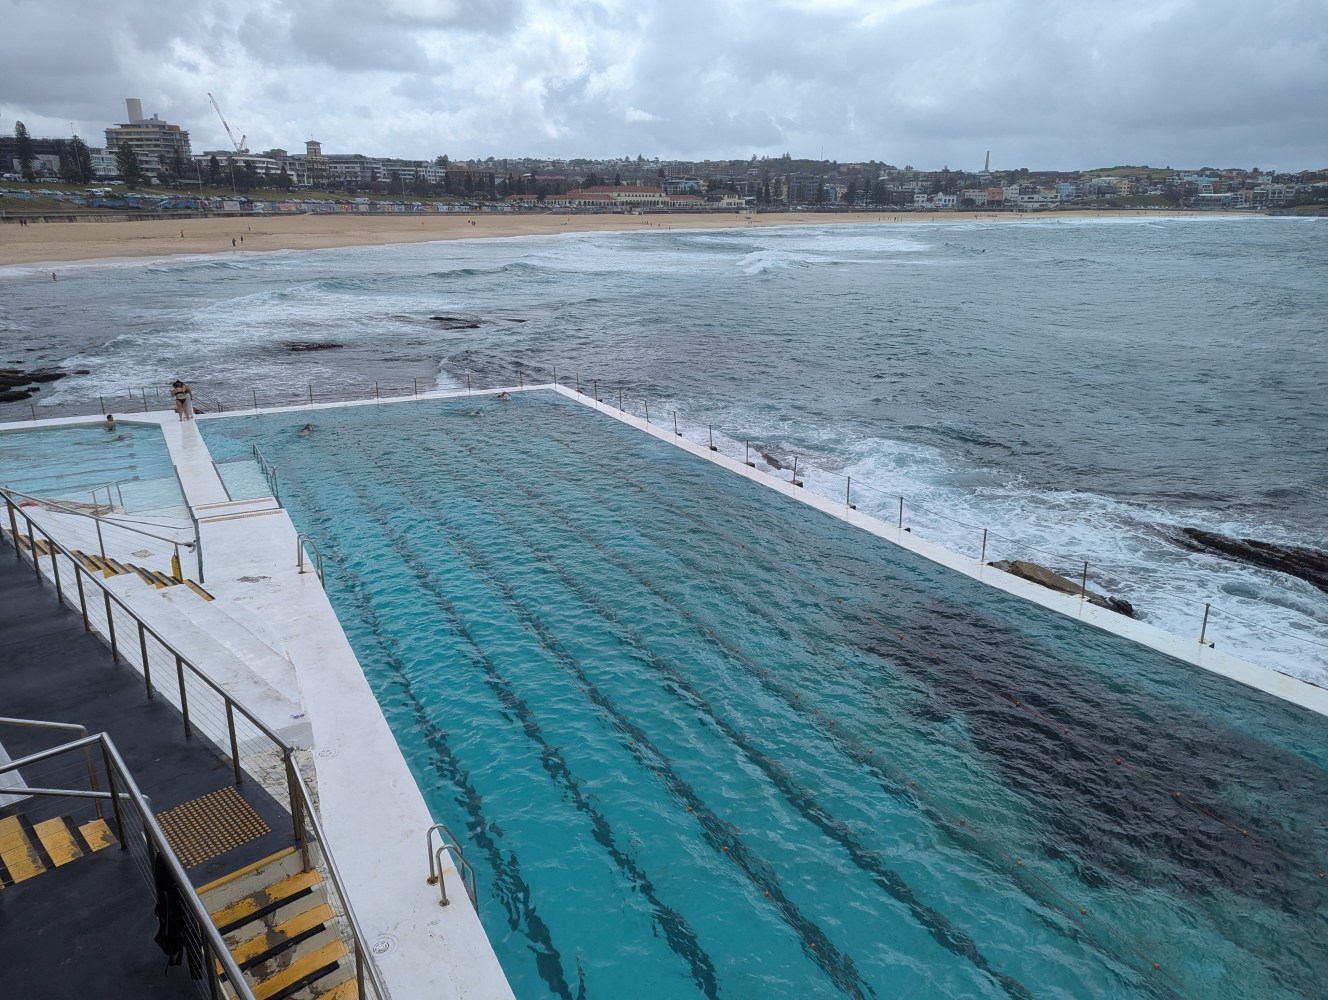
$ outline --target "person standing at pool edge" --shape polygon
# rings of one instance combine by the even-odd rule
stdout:
[[[175,400],[177,417],[182,421],[193,419],[192,394],[191,388],[183,381],[177,379],[172,385],[171,394]]]

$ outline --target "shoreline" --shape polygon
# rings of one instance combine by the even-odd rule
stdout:
[[[1247,217],[1242,213],[1139,210],[1021,213],[999,212],[921,213],[792,213],[699,215],[551,214],[364,215],[330,214],[264,215],[174,220],[49,223],[2,227],[6,238],[0,245],[0,267],[50,267],[91,262],[129,262],[185,256],[207,256],[418,243],[465,239],[516,237],[580,233],[767,228],[812,225],[845,225],[961,222],[1018,223],[1049,220]]]

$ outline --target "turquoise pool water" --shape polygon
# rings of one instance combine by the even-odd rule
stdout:
[[[113,432],[98,424],[0,431],[0,485],[34,496],[81,503],[106,502],[108,497],[123,512],[185,516],[183,502],[168,450],[157,424],[118,420]]]
[[[1319,997],[1328,967],[1328,721],[977,584],[552,394],[524,394],[508,404],[481,398],[318,411],[312,436],[297,436],[306,414],[258,415],[199,422],[216,459],[243,458],[255,441],[280,471],[283,501],[324,553],[329,595],[434,814],[454,828],[478,870],[481,916],[518,997],[656,998],[715,997]]]

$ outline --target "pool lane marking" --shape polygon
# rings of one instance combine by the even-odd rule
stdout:
[[[917,786],[901,772],[892,778],[898,786],[909,786],[904,792],[883,783],[881,789],[892,796],[903,795],[928,816],[940,831],[946,833],[972,854],[985,860],[994,871],[1018,884],[1027,877],[1055,897],[1058,903],[1044,897],[1027,883],[1020,885],[1020,890],[1067,919],[1067,927],[1047,922],[1051,929],[1081,944],[1090,944],[1108,963],[1121,961],[1102,941],[1093,940],[1094,934],[1081,920],[1088,912],[1017,860],[992,857],[996,852],[982,842],[967,822],[952,815],[943,807],[927,803]],[[831,718],[803,703],[797,693],[792,696],[773,680],[767,669],[751,661],[742,651],[728,645],[715,631],[695,620],[691,612],[680,606],[652,582],[636,572],[634,568],[607,550],[598,541],[569,521],[565,515],[550,510],[531,489],[505,475],[507,481],[523,492],[531,503],[543,509],[588,544],[600,551],[625,573],[685,618],[725,655],[746,665],[747,670],[799,714],[813,714],[822,734],[866,769],[876,772],[884,783],[891,780],[890,773],[882,771],[883,764],[873,753],[840,733]],[[1152,963],[1128,942],[1120,941],[1110,928],[1103,928],[1109,938],[1140,961],[1157,969],[1157,963]],[[735,597],[757,617],[762,617],[764,612]],[[474,450],[456,443],[474,456]],[[1183,987],[1173,979],[1176,989],[1183,991]],[[1132,985],[1145,986],[1146,982],[1136,982]],[[565,442],[557,441],[574,452]]]
[[[708,699],[695,689],[690,679],[670,666],[636,631],[622,621],[618,613],[595,596],[563,568],[560,559],[552,558],[546,564],[581,601],[613,624],[617,637],[637,652],[635,658],[681,691],[692,710],[707,716],[741,753],[762,772],[795,811],[843,849],[855,865],[868,874],[878,886],[907,909],[920,926],[942,946],[969,961],[1012,997],[1027,998],[1033,995],[1021,983],[991,965],[966,933],[954,927],[946,916],[921,901],[900,873],[876,861],[875,852],[864,845],[849,831],[849,825],[829,812],[777,762],[761,752],[718,713]],[[527,612],[542,641],[552,650],[561,651],[571,662],[588,695],[598,707],[619,717],[637,741],[654,748],[643,731],[629,723],[588,677],[538,615]],[[568,524],[568,528],[612,562],[619,562],[594,539]],[[511,533],[520,535],[533,552],[539,550],[521,528],[496,513]],[[509,606],[525,607],[504,583],[495,582],[491,585],[502,588]],[[660,596],[653,584],[624,567],[643,587]],[[881,787],[889,794],[907,799],[919,806],[904,790]],[[874,763],[864,751],[854,757],[867,766]],[[529,493],[527,499],[548,511],[538,498]],[[778,691],[794,709],[805,709]],[[516,489],[525,491],[524,486],[509,479]],[[825,716],[818,716],[818,724],[824,726]],[[491,568],[488,573],[491,581],[497,581]]]
[[[561,752],[544,738],[534,713],[470,632],[453,603],[436,581],[428,563],[413,550],[408,537],[404,539],[380,517],[369,516],[365,519],[375,521],[402,562],[414,572],[419,583],[436,601],[440,610],[451,619],[454,630],[474,651],[474,657],[485,673],[486,681],[502,705],[515,714],[527,739],[538,746],[540,763],[552,779],[567,791],[577,808],[589,818],[595,838],[649,903],[671,949],[688,964],[693,981],[707,997],[718,1000],[717,976],[713,963],[684,917],[660,899],[649,876],[627,852],[617,846],[611,825],[580,788],[569,765]],[[349,490],[353,491],[366,511],[376,508],[366,502],[364,493],[348,481]],[[427,524],[431,519],[407,498]],[[361,456],[367,462],[377,465],[368,454]]]
[[[850,956],[841,952],[815,923],[802,916],[798,906],[784,895],[776,873],[734,833],[734,827],[705,806],[692,787],[675,772],[667,757],[654,746],[647,733],[629,721],[592,683],[580,665],[561,643],[513,597],[509,588],[487,575],[491,589],[507,595],[499,598],[518,621],[532,625],[561,666],[578,677],[597,706],[612,719],[621,736],[631,736],[624,746],[644,770],[655,772],[697,820],[707,840],[718,854],[734,861],[752,883],[772,900],[783,918],[798,933],[806,949],[841,991],[856,999],[877,994],[859,975]],[[432,587],[432,573],[428,574],[430,587],[458,627],[464,628],[453,605]],[[484,562],[470,545],[464,553],[472,568]],[[408,564],[419,559],[393,542],[393,546]],[[427,524],[439,516],[426,514],[408,497]],[[458,540],[454,535],[446,540],[456,548]],[[477,643],[477,652],[488,663]],[[387,471],[375,463],[380,471]]]
[[[551,930],[539,914],[529,887],[522,876],[520,855],[509,848],[505,855],[499,842],[489,835],[490,823],[483,810],[483,798],[448,743],[447,734],[425,712],[404,664],[385,640],[386,631],[363,581],[355,573],[339,573],[334,585],[344,587],[358,610],[361,621],[369,624],[371,642],[378,646],[382,659],[395,676],[386,680],[400,687],[415,715],[417,730],[433,757],[431,766],[458,794],[457,803],[470,818],[466,828],[470,839],[485,853],[494,875],[493,896],[506,913],[508,926],[530,940],[537,974],[560,1000],[575,1000],[563,971],[561,955],[553,942]],[[334,533],[321,544],[324,550],[344,567],[349,563]],[[295,478],[287,491],[303,497],[305,507],[315,519],[321,510]]]

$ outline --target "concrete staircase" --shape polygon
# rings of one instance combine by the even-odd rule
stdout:
[[[292,847],[199,889],[199,893],[216,926],[258,1000],[358,1000],[359,994],[348,947],[339,932],[340,923],[327,899],[321,874],[316,868],[304,872],[300,852]],[[228,998],[236,994],[223,979]]]
[[[192,580],[184,579],[128,563],[121,563],[115,559],[83,552],[74,548],[72,553],[86,569],[92,572],[101,572],[107,579],[114,576],[134,574],[145,583],[157,589],[182,585],[205,600],[212,601],[214,597]],[[40,556],[48,553],[39,551],[45,543],[39,540],[37,544]]]

